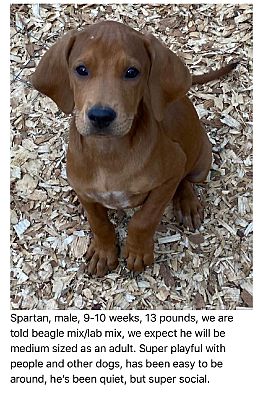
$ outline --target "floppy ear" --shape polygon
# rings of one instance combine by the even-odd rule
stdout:
[[[38,65],[32,76],[31,74],[30,80],[35,89],[51,98],[63,112],[67,114],[71,113],[74,107],[74,101],[73,94],[70,85],[68,66],[68,61],[69,55],[74,43],[77,32],[73,30],[69,32],[56,42],[44,55]]]
[[[165,108],[168,104],[185,95],[191,86],[191,76],[188,69],[178,56],[177,56],[152,35],[150,34],[146,36],[146,45],[151,61],[151,67],[148,84],[149,88],[152,109],[156,120],[159,121],[163,120],[163,115]]]

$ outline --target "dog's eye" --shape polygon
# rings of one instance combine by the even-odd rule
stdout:
[[[87,68],[83,65],[80,65],[75,68],[75,69],[78,74],[78,75],[83,76],[88,76],[89,74],[89,72]]]
[[[140,73],[138,69],[134,67],[129,67],[126,71],[124,76],[126,80],[127,79],[132,79],[136,78],[139,74]]]

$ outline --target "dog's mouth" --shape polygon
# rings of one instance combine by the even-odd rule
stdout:
[[[122,137],[129,133],[131,129],[134,120],[134,116],[130,115],[122,118],[119,118],[115,120],[107,126],[94,126],[85,116],[77,110],[76,109],[74,113],[75,117],[75,121],[76,127],[79,133],[83,136],[91,136],[101,138],[111,138]]]
[[[85,134],[86,137],[87,135],[94,136],[100,138],[105,138],[105,137],[109,138],[118,136],[110,129],[105,128],[103,129],[90,129],[88,133],[87,131]]]

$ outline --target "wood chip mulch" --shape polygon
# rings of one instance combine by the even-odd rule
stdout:
[[[252,70],[252,4],[147,5],[18,5],[11,6],[11,249],[11,309],[226,309],[252,308],[252,303]],[[194,233],[182,229],[176,222],[169,206],[166,211],[155,237],[155,265],[139,275],[128,272],[123,259],[115,271],[101,279],[91,278],[85,272],[85,254],[90,238],[90,229],[76,195],[69,186],[66,179],[65,164],[69,118],[59,111],[53,102],[32,89],[28,80],[43,53],[66,31],[99,21],[104,19],[117,20],[143,32],[151,32],[165,42],[168,47],[180,55],[193,73],[203,73],[233,60],[241,61],[236,70],[222,80],[191,88],[190,94],[213,145],[214,160],[207,183],[198,187],[198,191],[206,206],[205,220],[199,231]],[[121,242],[125,238],[128,218],[133,214],[129,211],[110,212]]]

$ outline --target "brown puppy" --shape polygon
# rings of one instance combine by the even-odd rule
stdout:
[[[102,22],[86,28],[82,31],[71,31],[61,39],[44,55],[31,79],[34,87],[54,100],[62,111],[74,114],[71,125],[67,161],[67,171],[69,182],[76,192],[87,214],[94,237],[88,250],[89,264],[88,273],[103,276],[118,265],[118,258],[114,228],[107,216],[107,208],[115,209],[142,206],[131,219],[128,226],[128,235],[124,252],[129,270],[140,271],[153,262],[153,236],[167,203],[173,199],[176,218],[191,229],[198,228],[201,224],[203,209],[193,189],[193,183],[205,180],[211,164],[211,146],[191,102],[186,95],[192,83],[191,76],[187,68],[175,54],[165,47],[152,35],[145,36],[122,24],[115,22]],[[216,78],[232,69],[236,65],[232,64],[224,70],[196,78],[195,82],[202,82]]]

